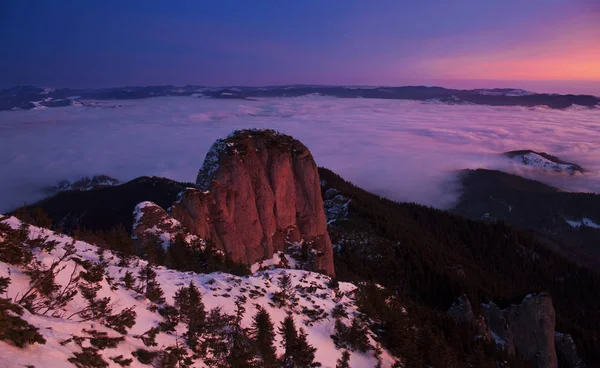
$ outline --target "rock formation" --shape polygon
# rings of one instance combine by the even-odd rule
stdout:
[[[137,242],[137,247],[143,247],[150,242],[160,241],[165,249],[172,243],[177,235],[181,235],[185,241],[189,243],[194,240],[199,240],[201,245],[203,241],[194,235],[191,235],[187,229],[178,221],[171,217],[164,209],[153,202],[146,201],[138,204],[135,208],[133,214],[134,218],[134,222],[132,230],[132,236]]]
[[[491,302],[482,305],[483,309],[483,315],[492,336],[498,346],[507,351],[509,355],[514,355],[515,351],[515,347],[514,347],[512,331],[501,309],[495,304]]]
[[[474,320],[474,316],[471,303],[466,295],[462,295],[453,303],[448,312],[454,320],[460,323],[472,323]]]
[[[549,295],[542,293],[538,294],[532,294],[525,297],[520,305],[512,305],[502,311],[512,332],[514,345],[517,351],[521,353],[524,358],[532,361],[534,367],[542,368],[557,368],[558,364],[554,341],[555,321],[555,312],[553,307],[552,300]]]
[[[327,230],[317,166],[307,147],[292,137],[270,130],[241,130],[215,142],[206,157],[197,177],[197,189],[188,189],[183,192],[180,199],[171,209],[171,213],[194,234],[211,242],[237,262],[250,264],[272,256],[274,252],[284,250],[292,243],[302,243],[315,253],[315,268],[330,275],[334,275],[333,250]]]
[[[458,323],[465,323],[475,327],[476,338],[485,340],[486,341],[491,341],[491,336],[485,320],[482,316],[476,317],[473,311],[471,303],[466,295],[462,295],[453,303],[448,312],[453,319]]]
[[[494,339],[496,345],[507,351],[509,355],[520,354],[526,359],[532,362],[532,366],[538,368],[558,368],[557,350],[563,359],[571,362],[569,366],[580,368],[581,361],[577,354],[576,348],[570,336],[556,333],[557,339],[555,348],[555,313],[550,296],[544,293],[527,295],[519,305],[512,305],[502,310],[492,302],[482,305],[483,316],[475,316],[470,302],[466,295],[461,296],[452,305],[448,312],[458,323],[468,323],[477,326],[477,334],[479,338],[485,338],[489,336]],[[481,332],[482,328],[488,331]]]
[[[561,363],[561,367],[568,368],[586,368],[587,366],[582,360],[579,355],[575,344],[572,338],[569,334],[564,334],[556,331],[554,336],[555,342],[555,346],[557,355]]]

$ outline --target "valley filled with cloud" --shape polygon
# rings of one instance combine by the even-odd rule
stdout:
[[[249,100],[226,100],[185,97],[164,97],[139,100],[118,100],[81,106],[0,112],[0,212],[6,212],[26,202],[31,203],[48,195],[42,190],[61,180],[103,174],[125,181],[144,175],[162,176],[175,180],[193,182],[208,150],[214,141],[239,128],[271,128],[296,137],[308,146],[319,165],[329,168],[363,188],[398,201],[416,202],[441,208],[450,208],[461,194],[456,172],[469,168],[497,169],[536,179],[569,191],[600,192],[600,109],[572,108],[561,110],[538,107],[500,107],[469,105],[451,105],[413,101],[362,99],[342,99],[319,96]],[[546,152],[586,168],[585,174],[544,173],[524,167],[499,154],[503,152],[523,149]]]

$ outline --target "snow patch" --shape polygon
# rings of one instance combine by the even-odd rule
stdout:
[[[578,221],[574,221],[566,219],[565,220],[571,227],[578,228],[582,226],[585,226],[593,228],[600,229],[600,225],[596,223],[592,220],[588,218],[582,218],[582,220]]]

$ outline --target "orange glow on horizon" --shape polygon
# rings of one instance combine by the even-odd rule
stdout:
[[[487,52],[479,50],[468,53],[431,58],[423,62],[420,66],[428,73],[446,78],[463,79],[513,80],[522,80],[541,81],[545,80],[566,81],[600,81],[600,26],[575,22],[563,27],[558,26],[546,32],[541,32],[543,37],[519,40],[504,44],[501,50],[497,49],[492,49]]]

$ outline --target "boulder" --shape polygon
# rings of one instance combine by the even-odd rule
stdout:
[[[276,251],[284,251],[291,243],[303,243],[317,254],[315,268],[329,275],[334,275],[333,251],[327,228],[317,166],[308,148],[296,139],[272,130],[239,130],[224,139],[217,140],[207,154],[196,181],[197,189],[186,189],[171,210],[173,217],[179,220],[194,234],[214,243],[216,247],[229,254],[233,261],[249,265],[264,259],[271,258]]]

